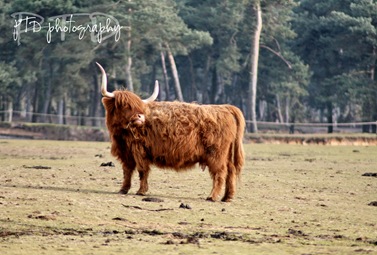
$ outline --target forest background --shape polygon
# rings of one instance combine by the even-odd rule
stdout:
[[[0,120],[7,120],[6,113],[10,111],[19,112],[20,116],[31,122],[45,122],[50,114],[57,115],[59,124],[66,124],[69,116],[81,116],[79,124],[97,126],[104,115],[99,88],[100,74],[95,61],[104,66],[109,76],[109,90],[126,88],[146,98],[152,92],[154,80],[159,80],[161,88],[159,100],[176,100],[209,104],[229,103],[238,106],[249,121],[248,130],[253,133],[258,131],[257,121],[266,121],[283,123],[306,122],[373,122],[377,120],[377,87],[376,76],[377,50],[377,0],[238,0],[140,0],[108,1],[42,0],[38,1],[0,0]],[[333,126],[329,124],[328,132],[333,132]],[[92,117],[89,124],[84,117]]]

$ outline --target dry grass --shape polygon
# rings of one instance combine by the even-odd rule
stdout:
[[[234,203],[213,203],[204,201],[210,191],[211,183],[208,171],[202,172],[199,168],[183,173],[178,173],[154,169],[150,177],[149,197],[162,199],[163,202],[144,202],[142,197],[134,195],[138,187],[138,181],[135,177],[130,195],[121,195],[114,193],[121,187],[121,167],[109,154],[109,143],[3,140],[0,145],[0,254],[211,254],[377,254],[377,207],[367,205],[377,199],[377,178],[361,176],[366,172],[377,172],[377,147],[276,145],[250,144],[245,145],[247,159]],[[117,167],[99,167],[102,162],[113,161]],[[192,209],[179,208],[182,203]]]

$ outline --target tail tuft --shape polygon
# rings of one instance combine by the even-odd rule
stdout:
[[[236,137],[234,143],[234,152],[233,163],[236,169],[236,175],[239,177],[241,173],[242,168],[244,164],[244,156],[243,139],[245,128],[245,119],[240,109],[234,106],[231,106],[230,109],[237,123],[237,130]]]

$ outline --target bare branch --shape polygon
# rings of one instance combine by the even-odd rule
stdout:
[[[169,208],[153,209],[146,209],[138,206],[134,206],[126,205],[122,204],[123,206],[127,208],[131,208],[141,210],[150,211],[157,212],[170,210],[174,210],[175,209]]]
[[[265,45],[260,45],[261,48],[264,48],[268,50],[277,56],[287,65],[289,69],[292,69],[291,63],[283,57],[281,53],[276,51],[269,47]],[[277,44],[279,49],[280,49],[280,45],[278,44]]]

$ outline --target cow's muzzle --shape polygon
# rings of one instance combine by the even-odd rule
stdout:
[[[131,123],[137,126],[140,126],[144,124],[145,122],[145,115],[143,114],[135,114],[133,118],[131,119]]]

